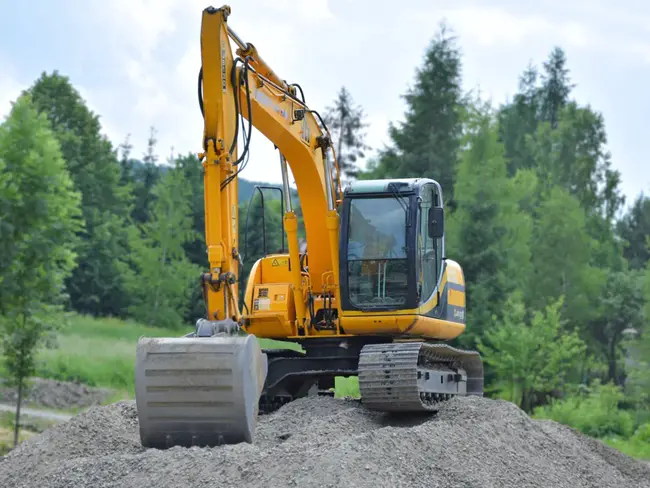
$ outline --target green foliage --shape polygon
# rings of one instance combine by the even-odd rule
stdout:
[[[513,176],[519,169],[531,169],[535,167],[535,161],[528,146],[528,139],[530,135],[536,132],[539,121],[538,114],[540,110],[539,92],[537,87],[538,71],[534,66],[529,66],[519,78],[519,91],[511,103],[502,107],[498,113],[499,123],[499,136],[504,145],[509,175]]]
[[[240,206],[239,211],[240,233],[240,248],[244,265],[240,270],[239,281],[239,294],[242,300],[250,271],[255,262],[266,255],[279,252],[283,245],[282,224],[282,217],[279,200],[269,200],[269,196],[274,192],[262,189],[263,199],[257,190],[250,201]],[[289,252],[285,234],[284,243],[284,252]]]
[[[183,171],[178,166],[163,175],[152,191],[153,198],[151,220],[141,226],[141,232],[132,232],[130,243],[131,253],[125,260],[130,266],[123,269],[132,304],[129,310],[133,317],[146,324],[168,327],[178,326],[183,322],[184,312],[192,297],[192,288],[197,285],[201,270],[187,259],[184,246],[194,239],[194,234],[190,194],[191,188],[186,182]]]
[[[508,179],[503,146],[497,140],[497,129],[493,114],[482,106],[468,111],[463,146],[467,148],[461,153],[454,190],[456,209],[448,219],[448,256],[461,261],[466,279],[470,284],[467,299],[469,329],[461,340],[470,348],[481,331],[489,327],[493,316],[499,313],[506,295],[524,284],[529,271],[530,257],[528,242],[531,229],[530,217],[520,210],[520,202],[523,197],[521,189],[532,185],[529,175],[522,174],[520,179]]]
[[[541,419],[550,419],[577,429],[587,435],[595,437],[601,437],[618,435],[627,438],[633,434],[635,428],[634,419],[631,413],[619,408],[624,399],[623,391],[617,386],[610,384],[602,384],[597,380],[582,393],[553,401],[548,405],[537,408],[534,413],[535,417]],[[644,430],[639,435],[643,435]]]
[[[631,457],[644,460],[650,461],[650,443],[644,441],[632,440],[634,439],[627,440],[620,437],[610,437],[608,438],[602,439],[604,443],[614,448]]]
[[[133,392],[134,365],[137,339],[141,336],[153,337],[170,336],[181,336],[189,330],[148,327],[134,321],[125,321],[112,318],[97,318],[75,314],[67,318],[65,326],[61,326],[56,348],[42,349],[38,356],[38,367],[36,374],[40,377],[68,381],[77,381],[92,386],[101,386],[114,388],[118,390]],[[56,315],[53,320],[60,321],[63,317]]]
[[[643,287],[644,283],[644,276],[642,272],[635,270],[626,270],[624,271],[611,271],[608,276],[599,298],[599,306],[598,315],[591,323],[589,331],[594,340],[595,345],[606,361],[608,369],[607,379],[621,385],[623,381],[622,373],[624,368],[623,361],[623,348],[624,332],[628,329],[640,330],[644,323],[643,311],[644,299]]]
[[[503,314],[499,322],[484,333],[484,339],[479,339],[478,348],[482,355],[485,363],[493,369],[498,378],[492,388],[501,397],[513,402],[528,411],[540,400],[533,397],[541,394],[548,395],[559,389],[566,388],[576,372],[585,364],[587,347],[575,331],[567,332],[561,316],[562,299],[550,304],[541,311],[535,311],[528,320],[526,310],[520,294],[513,294],[505,304]]]
[[[99,117],[88,109],[80,95],[67,78],[55,71],[51,74],[43,73],[27,91],[31,96],[39,112],[44,113],[50,121],[68,170],[77,190],[81,193],[85,228],[79,234],[81,239],[76,249],[79,258],[72,274],[65,282],[73,309],[94,314],[121,314],[128,300],[119,268],[119,256],[128,253],[127,240],[127,217],[131,199],[127,187],[120,186],[121,170],[116,154],[109,140],[100,133]]]
[[[650,244],[648,238],[650,235],[650,198],[641,193],[636,199],[632,206],[617,224],[618,233],[625,242],[623,254],[625,258],[633,269],[644,269],[650,259]]]
[[[64,297],[64,281],[70,274],[75,264],[75,235],[83,225],[80,215],[80,195],[75,190],[62,158],[59,145],[51,130],[47,119],[37,113],[29,96],[24,95],[16,101],[7,120],[0,127],[0,241],[2,245],[0,260],[0,344],[4,368],[8,384],[18,388],[19,394],[17,417],[18,423],[21,395],[26,385],[26,379],[35,372],[35,356],[39,348],[55,328],[48,316]]]
[[[360,398],[360,395],[358,379],[357,377],[335,377],[335,397],[345,397]]]
[[[155,196],[153,192],[154,187],[161,177],[161,172],[157,166],[158,157],[155,152],[157,142],[155,129],[151,126],[149,137],[147,143],[147,151],[144,155],[142,162],[134,171],[134,205],[132,215],[134,221],[140,223],[145,223],[151,220],[151,209]]]
[[[543,194],[547,194],[555,185],[563,188],[578,199],[582,208],[589,214],[599,212],[609,220],[613,217],[620,207],[622,201],[616,186],[620,177],[618,173],[610,169],[611,163],[609,154],[605,152],[606,136],[603,117],[588,107],[579,107],[577,103],[572,101],[560,110],[556,129],[549,123],[541,123],[530,141],[531,153],[534,154]]]
[[[454,36],[450,35],[448,26],[442,23],[424,56],[423,65],[417,69],[414,84],[404,96],[407,107],[403,122],[396,124],[391,123],[389,129],[391,145],[380,152],[376,164],[360,175],[361,178],[410,177],[432,177],[441,184],[445,192],[445,197],[453,207],[455,168],[461,138],[463,106],[461,70],[461,55]]]
[[[531,242],[531,251],[533,267],[529,290],[529,302],[536,308],[542,307],[550,300],[555,300],[561,296],[565,297],[563,314],[573,323],[578,324],[591,318],[592,304],[605,277],[590,265],[591,252],[595,244],[586,231],[584,212],[576,199],[561,188],[554,186],[538,207],[538,216]]]
[[[647,319],[650,318],[650,261],[643,275],[643,285],[640,287],[644,296],[643,322],[639,324],[637,328],[633,330],[631,336],[623,344],[627,354],[626,369],[628,373],[628,377],[626,383],[626,389],[632,398],[633,398],[639,403],[650,407],[650,321]]]

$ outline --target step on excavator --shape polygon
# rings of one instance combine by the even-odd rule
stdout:
[[[383,412],[434,412],[440,403],[455,396],[483,395],[483,364],[478,352],[457,349],[445,343],[461,335],[466,328],[464,275],[459,264],[445,256],[443,193],[438,181],[428,178],[360,180],[341,188],[339,167],[328,128],[318,112],[308,107],[301,87],[281,79],[261,57],[254,45],[243,42],[227,23],[231,10],[227,5],[220,8],[209,7],[202,10],[198,101],[204,124],[201,159],[204,172],[205,236],[209,269],[200,277],[207,316],[198,319],[193,331],[182,337],[140,338],[136,348],[135,387],[141,442],[144,447],[164,449],[176,446],[212,446],[244,442],[253,443],[258,415],[269,414],[291,401],[313,394],[332,394],[336,377],[358,376],[361,404],[367,409]],[[283,225],[289,252],[270,253],[254,262],[247,277],[242,303],[239,299],[239,273],[245,257],[239,251],[238,176],[247,163],[252,127],[257,128],[278,150],[282,181]],[[292,207],[289,169],[294,178],[304,222],[307,250],[300,250],[297,213]],[[272,339],[288,346],[262,349],[258,338]],[[240,155],[237,143],[240,129],[244,144]]]

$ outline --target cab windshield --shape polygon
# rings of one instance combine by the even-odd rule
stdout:
[[[351,200],[347,247],[349,299],[353,305],[359,308],[366,308],[404,305],[407,297],[407,280],[406,213],[404,205],[409,201],[390,196],[378,198],[359,198]]]

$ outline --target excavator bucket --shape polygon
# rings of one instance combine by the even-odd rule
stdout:
[[[164,449],[174,446],[212,446],[245,442],[252,443],[255,431],[259,400],[267,374],[267,359],[254,335],[242,336],[183,337],[175,338],[140,338],[137,345],[135,371],[136,402],[138,411],[141,442],[144,447]]]

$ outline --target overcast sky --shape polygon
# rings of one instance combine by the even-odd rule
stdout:
[[[621,171],[628,202],[641,191],[650,192],[650,167],[647,156],[650,85],[650,4],[641,0],[536,0],[526,7],[514,0],[454,1],[426,0],[232,0],[229,24],[245,41],[253,43],[279,76],[302,85],[309,105],[320,112],[334,97],[341,84],[347,86],[356,102],[363,106],[370,122],[367,143],[380,148],[386,140],[387,121],[399,121],[405,108],[401,97],[413,79],[414,72],[441,19],[446,18],[457,35],[462,50],[465,89],[477,88],[497,104],[516,92],[518,77],[530,61],[540,66],[555,44],[565,49],[575,88],[574,97],[604,114],[614,166]],[[0,116],[7,115],[12,100],[44,71],[58,70],[69,77],[93,110],[100,114],[105,133],[118,145],[130,132],[136,157],[144,152],[149,125],[158,130],[160,160],[166,159],[173,147],[175,152],[201,151],[202,123],[196,97],[196,80],[200,61],[199,42],[201,10],[210,4],[203,0],[107,0],[34,0],[24,5],[14,0],[0,0]],[[278,157],[271,143],[258,132],[253,132],[250,162],[242,177],[280,182]]]

